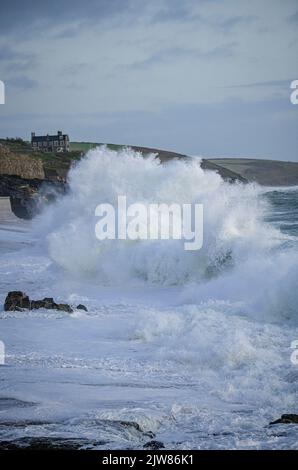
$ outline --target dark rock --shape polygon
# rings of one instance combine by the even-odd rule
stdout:
[[[135,430],[152,439],[153,437],[154,439],[155,435],[152,431],[143,431],[139,424],[136,422],[132,421],[128,421],[118,420],[120,421],[115,421],[115,423],[119,423],[121,426],[126,427],[130,427],[135,429]]]
[[[72,313],[73,311],[73,309],[67,304],[59,303],[61,304],[55,304],[55,307],[53,307],[57,310],[63,311],[68,313]]]
[[[30,307],[30,300],[28,296],[24,293],[20,291],[13,291],[9,292],[5,300],[4,306],[4,310],[7,311],[12,311],[31,308]]]
[[[0,450],[20,450],[20,449],[36,451],[47,450],[45,451],[60,450],[79,450],[83,449],[86,450],[94,448],[96,446],[102,446],[108,443],[105,441],[89,441],[88,439],[72,438],[48,437],[23,437],[18,439],[0,442]]]
[[[86,311],[87,313],[88,310],[86,306],[82,304],[80,304],[75,308]]]
[[[280,418],[274,421],[269,423],[270,425],[279,424],[298,424],[298,414],[283,414]]]
[[[48,177],[45,173],[42,159],[36,157],[33,153],[29,155],[26,146],[23,149],[25,153],[13,151],[9,144],[0,140],[0,197],[9,197],[12,211],[16,216],[25,219],[30,219],[40,212],[45,205],[55,200],[58,194],[65,194],[68,185],[57,176],[53,179]]]
[[[18,176],[0,174],[0,197],[9,197],[12,212],[18,217],[24,219],[32,219],[36,214],[40,213],[43,207],[56,200],[57,196],[65,194],[69,188],[66,183],[59,181],[53,181],[34,179],[25,179]]]
[[[37,309],[41,308],[50,309],[67,312],[68,313],[72,313],[73,309],[67,304],[54,302],[53,298],[45,298],[42,300],[31,301],[31,309]]]
[[[52,298],[44,298],[43,301],[49,303],[54,303],[54,299]]]
[[[30,303],[30,308],[31,310],[36,309],[44,308],[44,302],[41,300],[32,300]],[[50,308],[49,306],[48,308]]]
[[[156,450],[165,448],[164,444],[160,441],[154,440],[148,442],[143,445],[143,448],[148,449]]]
[[[5,300],[4,309],[6,311],[20,311],[23,309],[30,309],[30,310],[43,308],[48,309],[52,309],[69,313],[73,313],[73,309],[68,304],[62,303],[56,303],[53,298],[45,298],[41,300],[30,300],[27,295],[20,291],[13,291],[9,292]]]

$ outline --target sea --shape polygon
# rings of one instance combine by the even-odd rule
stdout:
[[[229,183],[215,173],[201,170],[199,158],[162,164],[153,155],[143,158],[129,148],[116,152],[103,146],[91,151],[71,169],[69,176],[69,192],[44,209],[31,221],[18,219],[13,215],[7,197],[0,200],[0,344],[5,350],[0,367],[0,448],[142,449],[157,446],[172,449],[298,449],[298,426],[294,424],[269,424],[285,413],[298,413],[298,355],[294,352],[298,345],[298,187],[262,187],[255,184]],[[155,203],[204,204],[203,246],[199,250],[185,251],[183,240],[98,240],[95,235],[95,208],[102,203],[116,204],[118,195],[126,195],[128,202]],[[52,296],[56,302],[68,302],[75,311],[68,313],[47,309],[6,312],[3,306],[7,293],[13,290],[24,291],[32,300]],[[78,304],[84,304],[89,311],[76,309]]]

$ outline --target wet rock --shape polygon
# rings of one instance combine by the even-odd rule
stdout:
[[[280,418],[276,420],[269,423],[270,425],[279,424],[298,424],[298,414],[283,414]]]
[[[55,307],[52,307],[57,310],[62,311],[69,313],[72,313],[73,311],[73,310],[68,304],[60,303],[59,304],[55,304]]]
[[[86,306],[82,304],[78,304],[76,308],[80,310],[83,310],[87,312],[88,310]]]
[[[68,313],[72,313],[73,309],[67,304],[63,303],[58,303],[54,302],[53,298],[43,298],[45,299],[33,301],[32,299],[31,304],[31,309],[37,309],[41,308],[50,309],[67,312]]]
[[[143,448],[148,449],[156,450],[165,448],[164,444],[160,441],[154,440],[148,442],[143,445]]]
[[[30,300],[28,296],[24,293],[20,291],[12,291],[10,292],[9,292],[5,300],[4,306],[4,310],[7,311],[12,311],[26,309],[30,308]]]
[[[31,310],[38,309],[46,307],[45,306],[44,302],[41,300],[32,300],[30,303],[30,308]],[[47,307],[47,308],[51,308],[48,304]]]
[[[53,298],[45,298],[41,300],[30,300],[28,296],[24,293],[20,291],[10,291],[5,299],[4,308],[5,311],[21,311],[24,309],[30,309],[30,310],[43,308],[50,309],[72,313],[73,309],[68,304],[64,303],[56,303]]]
[[[106,441],[90,441],[86,439],[74,438],[46,437],[25,437],[17,439],[8,441],[0,441],[0,450],[17,450],[21,449],[32,450],[79,450],[83,449],[86,450],[94,448],[96,446],[101,446],[106,444]]]

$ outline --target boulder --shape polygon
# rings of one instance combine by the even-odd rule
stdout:
[[[58,304],[55,304],[55,307],[52,308],[56,308],[54,309],[62,311],[69,313],[72,313],[73,311],[73,309],[67,304],[62,303]]]
[[[23,309],[29,309],[30,307],[30,300],[28,296],[24,293],[20,291],[13,291],[9,292],[5,300],[4,306],[4,310],[7,311],[12,311],[17,310],[19,311]]]
[[[56,303],[53,298],[45,298],[41,300],[30,300],[28,296],[24,293],[20,291],[10,291],[5,299],[4,308],[5,311],[20,311],[23,309],[30,309],[30,310],[43,308],[48,309],[52,309],[69,313],[73,313],[73,309],[68,304],[64,303]]]
[[[87,312],[88,310],[86,306],[82,304],[78,304],[76,308],[80,310],[83,310]]]
[[[280,418],[274,421],[269,423],[270,425],[279,424],[298,424],[298,414],[283,414]]]
[[[160,441],[155,440],[151,440],[143,445],[143,448],[152,450],[156,450],[163,449],[165,448],[164,444]]]

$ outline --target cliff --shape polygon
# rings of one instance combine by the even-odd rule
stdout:
[[[19,139],[5,140],[0,140],[0,196],[10,197],[12,211],[20,218],[32,218],[40,209],[44,203],[54,200],[57,194],[64,194],[67,190],[67,174],[73,162],[83,157],[87,150],[101,144],[91,143],[73,143],[71,152],[61,154],[33,152],[29,144]],[[298,163],[265,160],[247,159],[203,159],[201,165],[204,170],[215,171],[224,179],[231,182],[240,182],[245,183],[253,181],[266,186],[283,186],[298,185]],[[129,146],[133,149],[141,153],[145,156],[150,153],[155,153],[162,164],[177,159],[190,160],[190,156],[160,149],[135,146]],[[119,150],[123,145],[107,144],[110,149]]]
[[[37,213],[44,203],[47,203],[54,198],[56,193],[64,193],[66,189],[66,185],[58,180],[54,181],[47,179],[45,173],[42,160],[33,156],[14,152],[7,146],[0,142],[0,197],[9,197],[13,213],[19,218],[30,219]]]
[[[9,147],[1,143],[0,144],[0,175],[11,175],[18,176],[25,179],[38,179],[42,180],[45,178],[45,174],[42,161],[39,159],[32,156],[20,153],[16,153],[10,150]]]
[[[233,158],[223,158],[221,159],[215,159],[209,160],[209,162],[227,170],[232,171],[248,181],[257,183],[264,186],[294,186],[298,185],[298,163],[282,161],[257,159]]]

